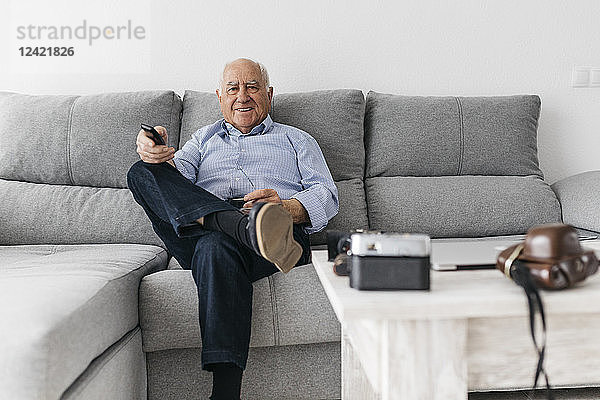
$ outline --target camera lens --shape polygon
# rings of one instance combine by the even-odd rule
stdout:
[[[347,254],[347,253],[350,249],[351,244],[350,237],[351,236],[344,236],[338,240],[337,246],[337,250],[339,254]]]

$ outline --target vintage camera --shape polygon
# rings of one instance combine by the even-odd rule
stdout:
[[[413,234],[391,233],[379,231],[364,231],[359,230],[347,233],[336,231],[327,231],[328,252],[329,258],[334,261],[334,272],[339,275],[350,275],[350,286],[362,290],[381,290],[408,289],[429,290],[429,276],[431,245],[429,236],[422,234]]]
[[[350,238],[352,234],[357,233],[371,233],[375,234],[378,233],[382,233],[382,231],[374,231],[359,229],[348,232],[346,231],[338,231],[328,230],[326,233],[326,237],[328,252],[328,261],[333,261],[340,254],[346,254],[350,249]]]

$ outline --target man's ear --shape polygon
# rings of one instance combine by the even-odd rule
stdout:
[[[221,97],[219,91],[219,89],[216,89],[215,92],[217,96],[219,103],[221,103]]]
[[[271,112],[273,108],[273,87],[269,87],[267,92],[268,94],[269,102],[269,112]]]

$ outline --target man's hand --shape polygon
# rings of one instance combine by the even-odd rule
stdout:
[[[163,145],[157,145],[151,138],[152,134],[141,129],[138,134],[136,139],[137,151],[142,161],[149,163],[157,163],[168,162],[172,165],[174,165],[172,160],[174,156],[175,150],[174,148]],[[161,136],[166,144],[168,138],[166,128],[160,126],[156,126],[155,129]]]
[[[256,202],[272,202],[282,204],[285,209],[292,215],[293,221],[296,224],[301,223],[310,222],[310,218],[304,206],[297,199],[281,200],[275,189],[259,189],[247,194],[244,198],[246,202],[242,207],[251,207]]]
[[[282,202],[277,192],[273,189],[260,189],[249,193],[244,196],[244,201],[247,201],[242,207],[251,207],[256,202],[271,202],[281,204]]]

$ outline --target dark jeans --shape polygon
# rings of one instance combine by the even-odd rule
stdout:
[[[253,282],[279,271],[274,265],[249,248],[223,233],[204,229],[193,221],[212,212],[238,209],[189,181],[168,163],[150,164],[139,161],[128,170],[127,181],[134,198],[144,209],[152,223],[154,230],[184,269],[191,269],[198,291],[200,324],[202,343],[202,368],[210,370],[210,363],[234,363],[245,370],[250,340]],[[310,262],[310,252],[308,236],[299,225],[294,225],[294,237],[304,250],[298,266]]]

